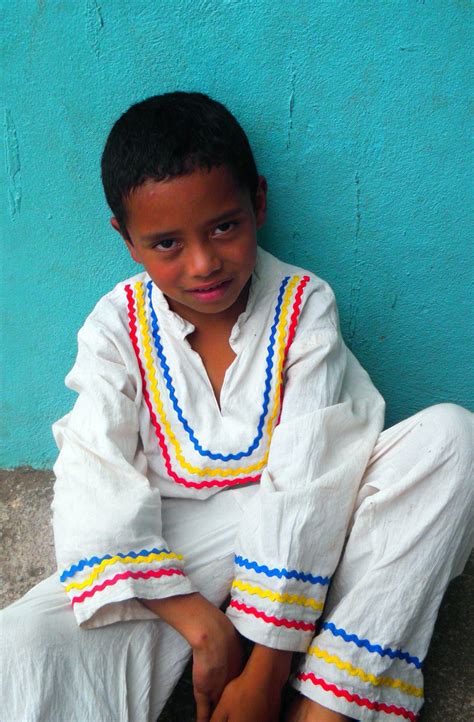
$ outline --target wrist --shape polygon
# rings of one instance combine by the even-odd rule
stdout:
[[[292,657],[293,653],[289,651],[276,650],[256,643],[244,669],[245,674],[258,681],[260,685],[269,685],[273,688],[281,690],[287,681],[290,674]]]
[[[209,610],[202,609],[203,613],[194,619],[190,629],[188,641],[194,652],[204,652],[220,643],[225,643],[231,638],[237,638],[237,634],[234,627],[223,612],[219,609],[209,604]]]
[[[185,595],[178,595],[161,599],[150,600],[142,599],[141,602],[181,634],[194,650],[203,649],[214,639],[225,626],[233,630],[232,625],[222,612],[208,601],[198,592]]]

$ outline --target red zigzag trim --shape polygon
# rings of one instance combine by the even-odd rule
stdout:
[[[80,595],[71,599],[72,605],[83,602],[86,598],[94,596],[97,592],[102,591],[108,586],[112,586],[121,580],[132,578],[137,580],[140,579],[159,578],[163,576],[175,576],[173,575],[185,576],[184,572],[179,569],[163,569],[159,570],[150,570],[146,572],[141,571],[133,572],[131,571],[118,574],[112,578],[105,581],[101,584],[96,586]]]
[[[315,624],[308,623],[298,620],[289,620],[285,618],[278,618],[274,616],[267,616],[264,612],[253,607],[248,606],[235,600],[231,600],[229,606],[236,608],[239,611],[243,611],[244,613],[252,615],[266,622],[279,627],[283,626],[289,629],[296,629],[306,631],[315,631]]]
[[[302,295],[305,287],[310,280],[309,276],[304,276],[298,286],[294,301],[293,310],[291,317],[287,341],[284,352],[284,364],[286,361],[287,355],[294,338],[298,322],[300,311]],[[280,410],[276,426],[278,426],[280,422],[283,405],[284,389],[283,378],[281,379],[280,394]],[[284,365],[283,363],[282,374]]]
[[[393,705],[387,705],[384,703],[370,700],[366,698],[362,698],[356,694],[350,694],[347,690],[341,689],[332,684],[328,684],[324,679],[318,678],[312,673],[299,673],[296,678],[304,682],[308,680],[317,686],[321,686],[324,690],[332,693],[336,696],[345,698],[348,702],[355,703],[361,707],[366,707],[372,710],[379,711],[389,714],[394,714],[416,722],[419,716],[415,713],[402,707],[397,707]]]

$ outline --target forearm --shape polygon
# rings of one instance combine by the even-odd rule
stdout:
[[[199,592],[190,594],[173,596],[156,600],[139,600],[146,606],[181,634],[191,646],[193,653],[193,687],[196,704],[196,718],[202,722],[208,722],[212,710],[217,704],[224,688],[229,682],[240,674],[242,667],[242,651],[239,637],[231,622],[222,611],[210,603]]]
[[[245,675],[249,677],[257,685],[270,685],[278,689],[282,689],[289,677],[293,652],[273,649],[259,644],[255,644],[244,670]]]
[[[142,603],[182,635],[193,649],[198,649],[208,642],[212,634],[221,629],[223,625],[232,627],[222,612],[203,597],[199,592],[189,594],[172,596],[155,600],[141,599]]]

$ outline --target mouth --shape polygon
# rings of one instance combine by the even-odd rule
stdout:
[[[187,289],[191,292],[205,292],[213,290],[230,281],[230,279],[224,279],[224,280],[210,284],[206,284],[200,287],[198,287],[191,289]]]
[[[220,299],[224,296],[228,288],[232,282],[232,279],[226,279],[215,283],[206,285],[188,290],[187,292],[190,293],[201,300],[207,300],[211,301]]]

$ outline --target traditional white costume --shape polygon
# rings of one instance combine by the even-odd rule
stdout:
[[[472,508],[471,414],[451,405],[432,408],[382,433],[384,402],[341,339],[333,293],[323,281],[260,250],[246,309],[233,328],[229,343],[237,356],[225,375],[219,407],[200,357],[185,340],[194,327],[171,311],[163,295],[144,272],[122,283],[100,301],[80,332],[78,358],[65,383],[80,394],[72,411],[53,426],[60,453],[55,468],[54,529],[60,576],[44,581],[3,613],[6,668],[4,721],[154,722],[190,656],[184,639],[138,601],[198,591],[218,605],[230,594],[227,614],[243,636],[267,646],[303,653],[293,684],[306,695],[359,720],[415,719],[422,702],[422,665],[442,595],[450,578],[459,571],[469,552]]]

